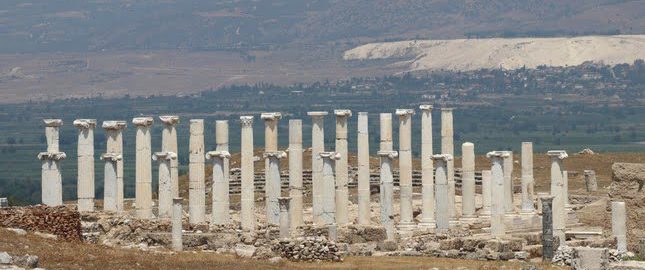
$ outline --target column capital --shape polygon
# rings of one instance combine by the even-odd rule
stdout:
[[[562,150],[551,150],[547,152],[547,155],[551,157],[552,159],[556,158],[562,160],[568,157],[568,155],[566,151]]]
[[[174,198],[173,199],[173,204],[182,204],[183,202],[183,198],[181,197],[176,197]]]
[[[312,118],[319,117],[323,117],[328,115],[328,112],[324,111],[309,111],[311,112],[307,112],[307,115],[311,116]]]
[[[451,112],[455,109],[448,107],[442,107],[440,110],[443,112]]]
[[[46,127],[59,127],[63,125],[63,123],[62,119],[43,119],[43,121]]]
[[[401,120],[407,119],[408,118],[415,114],[415,111],[412,109],[396,109],[395,113],[399,118]]]
[[[95,128],[97,123],[96,119],[77,119],[73,121],[73,125],[79,129],[80,130],[86,129]]]
[[[113,153],[103,153],[102,155],[101,153],[100,159],[105,161],[116,162],[122,160],[122,156],[121,154]]]
[[[510,153],[507,151],[491,151],[486,154],[487,158],[496,158],[494,157],[501,158],[506,158],[510,157]]]
[[[240,116],[240,123],[242,127],[248,127],[252,126],[254,118],[253,116]]]
[[[344,117],[351,117],[352,115],[352,111],[348,109],[337,109],[339,110],[334,110],[334,113],[337,118]]]
[[[264,158],[271,158],[271,157],[279,159],[285,158],[287,157],[287,153],[284,151],[274,151],[272,152],[265,152],[263,155]]]
[[[151,117],[136,117],[138,118],[133,118],[132,123],[134,125],[137,127],[147,127],[152,126],[153,122],[154,124],[154,119]]]
[[[175,115],[162,115],[164,116],[159,116],[159,118],[163,125],[169,126],[173,126],[179,123],[180,121],[179,116]]]
[[[377,154],[380,157],[384,158],[388,158],[393,159],[398,157],[398,152],[396,151],[378,151]]]
[[[282,118],[282,114],[279,112],[267,112],[261,114],[260,118],[265,121],[274,121],[279,120]]]
[[[36,156],[41,160],[54,160],[59,161],[57,160],[62,160],[66,159],[66,153],[62,152],[41,152]]]
[[[177,158],[177,154],[173,152],[156,152],[152,155],[152,159],[155,161],[170,160],[178,159]]]
[[[419,106],[419,109],[425,112],[428,111],[432,111],[433,109],[433,105],[424,104]]]
[[[104,121],[102,125],[102,128],[106,130],[121,130],[126,128],[127,126],[126,122],[124,121]]]
[[[230,159],[231,157],[230,153],[227,151],[210,151],[205,154],[206,159],[212,159],[216,158],[225,159]]]
[[[320,152],[319,154],[322,159],[324,159],[337,160],[341,158],[341,154],[337,152]]]
[[[449,154],[436,154],[431,156],[432,160],[439,160],[446,161],[451,161],[453,160],[453,156]]]

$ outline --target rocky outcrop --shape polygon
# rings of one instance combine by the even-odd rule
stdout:
[[[645,244],[645,216],[645,188],[643,187],[645,183],[645,163],[614,163],[612,166],[612,183],[610,188],[609,195],[611,201],[623,201],[626,203],[627,217],[627,228],[628,250],[643,253],[644,251],[639,249]]]

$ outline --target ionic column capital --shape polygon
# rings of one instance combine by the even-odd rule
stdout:
[[[63,123],[62,119],[43,119],[43,121],[46,127],[59,127],[63,125]]]
[[[83,130],[92,128],[92,129],[96,127],[97,122],[96,119],[77,119],[73,121],[73,125],[79,129],[79,130]]]
[[[100,157],[101,160],[112,162],[116,162],[122,160],[122,156],[121,154],[113,153],[102,153]]]
[[[424,104],[419,106],[419,109],[425,112],[430,111],[434,110],[433,109],[433,105],[430,105]]]
[[[164,116],[159,116],[159,118],[163,125],[168,126],[172,126],[177,125],[180,121],[179,116],[175,115],[162,115]]]
[[[169,151],[170,152],[156,152],[152,155],[152,159],[155,161],[172,160],[177,159],[177,154]]]
[[[210,151],[205,154],[206,159],[210,160],[211,159],[217,158],[224,159],[229,159],[231,158],[231,154],[227,151]]]
[[[121,130],[126,128],[127,126],[126,122],[124,121],[104,121],[102,125],[102,128],[106,130]]]
[[[398,157],[398,152],[396,151],[378,151],[377,154],[379,157],[393,159]]]
[[[449,154],[436,154],[431,156],[432,160],[439,160],[447,162],[453,160],[453,156]]]
[[[310,111],[312,112],[307,112],[307,115],[313,117],[311,118],[323,117],[328,115],[328,112],[322,111]]]
[[[341,154],[337,152],[320,152],[319,154],[322,159],[338,160],[341,158]]]
[[[133,118],[132,123],[134,125],[137,127],[148,127],[153,125],[154,121],[155,120],[151,117],[136,117],[138,118]]]
[[[401,119],[405,119],[415,114],[415,111],[412,109],[396,109],[395,114]]]
[[[253,116],[240,116],[240,123],[242,127],[248,127],[252,126],[254,118]]]
[[[346,117],[351,117],[352,115],[352,111],[348,109],[340,109],[338,110],[334,110],[334,113],[337,118]]]
[[[62,160],[66,159],[66,153],[62,152],[41,152],[36,156],[41,160],[54,160],[59,161],[57,160]]]
[[[551,150],[547,152],[547,155],[551,157],[553,159],[557,159],[555,158],[562,160],[568,157],[568,155],[566,151],[562,150]]]
[[[282,114],[279,112],[267,112],[261,114],[260,118],[265,121],[274,121],[279,120],[282,118]]]
[[[263,155],[264,158],[271,158],[271,157],[279,159],[285,158],[287,157],[287,153],[284,151],[275,151],[273,152],[265,152]]]
[[[510,157],[510,153],[507,151],[491,151],[486,154],[487,158],[506,158]]]

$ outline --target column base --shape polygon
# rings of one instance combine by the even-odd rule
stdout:
[[[397,229],[401,231],[412,231],[417,228],[417,227],[416,223],[412,222],[402,222],[398,224]]]
[[[422,220],[418,225],[418,229],[429,231],[433,232],[436,228],[436,222],[433,220]]]
[[[534,209],[530,209],[532,210],[526,209],[528,210],[521,210],[520,213],[522,215],[532,215],[536,214],[536,210]]]

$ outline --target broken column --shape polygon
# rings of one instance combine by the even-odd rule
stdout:
[[[395,235],[393,205],[393,198],[394,188],[392,166],[393,160],[398,156],[398,152],[389,150],[391,151],[380,151],[377,153],[380,158],[380,191],[379,195],[380,199],[380,217],[381,225],[386,229],[387,240],[395,240]]]
[[[78,166],[77,171],[78,175],[77,192],[77,197],[78,211],[83,212],[94,211],[95,184],[94,141],[94,129],[96,126],[96,119],[77,119],[72,123],[79,129],[77,151]]]
[[[152,208],[153,201],[152,198],[152,166],[151,158],[152,154],[151,145],[151,127],[154,121],[152,117],[139,117],[132,120],[133,125],[136,127],[136,164],[135,193],[136,214],[137,218],[148,219],[153,217]]]
[[[213,204],[218,204],[211,207],[217,206],[217,210],[220,214],[216,217],[211,216],[211,221],[216,223],[223,224],[230,223],[229,202],[230,163],[229,142],[229,125],[228,120],[216,120],[216,151],[220,153],[220,157],[222,158],[221,179],[218,179],[217,190],[215,192],[215,182],[213,182],[212,192],[213,195],[212,200]],[[218,197],[215,198],[216,193]]]
[[[435,218],[434,189],[434,182],[433,163],[432,159],[433,153],[432,118],[431,112],[434,106],[431,105],[419,105],[422,112],[421,147],[422,186],[422,218],[419,224],[420,227],[434,229],[436,226]]]
[[[291,198],[289,197],[279,197],[278,200],[280,208],[279,228],[280,232],[280,238],[290,238],[290,229],[291,227],[289,223],[290,223],[289,211],[289,206]]]
[[[158,172],[158,217],[164,219],[170,218],[172,214],[172,205],[173,195],[172,176],[178,168],[173,165],[178,163],[172,161],[177,159],[177,154],[173,152],[157,152],[152,155],[152,159],[159,163]]]
[[[42,162],[42,172],[41,193],[42,203],[49,206],[58,206],[63,204],[63,200],[62,196],[63,192],[62,187],[62,177],[59,162],[66,158],[66,154],[59,151],[59,128],[64,122],[60,119],[44,119],[47,144],[47,151],[39,153],[37,156]]]
[[[480,216],[486,218],[491,218],[491,207],[492,185],[492,175],[490,170],[482,170],[482,190],[481,188],[482,195],[482,208],[480,212]]]
[[[453,139],[454,135],[453,124],[453,108],[441,108],[441,154],[448,154],[454,157],[454,146]],[[450,225],[454,226],[459,224],[456,208],[455,199],[454,163],[454,159],[447,162],[448,184],[448,209],[450,217]]]
[[[204,119],[191,119],[189,130],[190,134],[189,141],[189,224],[199,224],[205,222],[205,165],[204,142]]]
[[[265,202],[267,223],[277,225],[280,221],[280,211],[278,199],[281,194],[280,167],[280,160],[288,156],[284,151],[274,151],[272,152],[265,152],[263,156],[268,162],[265,174],[266,175],[265,182]]]
[[[564,184],[563,167],[562,163],[564,159],[568,157],[567,153],[562,150],[555,150],[553,151],[548,151],[547,154],[551,159],[551,196],[554,196],[552,205],[553,213],[553,232],[554,236],[559,238],[560,245],[565,245],[565,232],[566,216],[564,194]]]
[[[411,118],[415,111],[411,109],[397,109],[396,114],[399,118],[399,176],[400,198],[400,215],[399,230],[410,232],[417,226],[413,219],[412,192],[412,164],[411,141],[411,133],[412,120]]]
[[[462,144],[462,217],[462,221],[468,222],[472,222],[476,220],[475,209],[475,160],[474,143],[467,142]]]
[[[348,136],[347,119],[352,116],[352,112],[349,110],[335,110],[334,113],[336,116],[336,130],[335,151],[340,154],[340,158],[336,163],[336,223],[341,226],[346,225],[349,221],[348,215],[349,199],[348,180],[349,182],[348,159]]]
[[[289,195],[291,199],[290,204],[290,223],[293,229],[296,228],[304,223],[303,218],[303,160],[302,137],[302,120],[298,119],[290,119],[289,124]]]
[[[161,152],[172,152],[178,155],[177,136],[176,126],[179,122],[179,117],[174,115],[168,115],[164,116],[159,117],[164,127],[162,133],[162,147]],[[179,197],[178,178],[178,172],[172,175],[171,176],[172,193],[174,197]],[[177,164],[172,164],[172,167],[179,167],[178,161],[179,160],[175,159],[170,161]]]
[[[571,211],[572,208],[569,202],[568,189],[568,171],[564,170],[563,171],[563,189],[562,187],[563,194],[563,198],[565,205],[565,214]]]
[[[506,188],[504,174],[504,161],[510,157],[508,151],[495,151],[487,153],[487,157],[490,158],[492,163],[491,170],[492,187],[491,192],[491,234],[495,237],[504,237],[506,230],[504,225],[505,203],[505,198],[504,196]]]
[[[231,154],[227,151],[211,151],[205,154],[208,160],[212,160],[213,164],[212,177],[212,200],[211,223],[215,225],[221,225],[230,223],[229,204],[229,188],[228,173],[225,168],[226,161],[230,160]]]
[[[533,146],[531,142],[522,142],[521,163],[521,186],[522,190],[521,197],[521,213],[526,214],[531,214],[535,212],[535,209],[533,205],[534,197],[534,188],[533,165]]]
[[[124,210],[124,195],[123,172],[123,143],[122,132],[127,126],[125,121],[104,121],[102,126],[106,131],[107,135],[106,152],[100,158],[105,161],[104,200],[104,210],[109,211],[117,211],[119,212]]]
[[[357,194],[358,198],[358,225],[370,225],[370,168],[369,145],[368,112],[358,112],[357,152],[358,174],[357,182],[358,186]]]
[[[442,232],[447,231],[450,225],[449,202],[447,197],[449,196],[448,189],[449,191],[448,182],[448,162],[452,159],[452,155],[446,154],[436,154],[432,156],[435,172],[435,186],[436,190],[435,197],[436,215],[435,213],[437,231]]]
[[[183,247],[183,227],[182,229],[183,207],[182,208],[183,198],[173,198],[172,203],[172,247],[174,251],[182,251]]]
[[[242,230],[253,233],[255,229],[255,217],[254,210],[255,206],[254,193],[254,166],[253,137],[253,116],[240,116],[241,132],[241,202],[240,219]]]
[[[627,239],[626,235],[627,231],[626,224],[626,218],[627,218],[625,202],[613,201],[611,204],[611,218],[612,232],[614,236],[617,240],[617,248],[618,252],[622,253],[627,252]]]
[[[597,183],[596,174],[594,170],[584,170],[584,176],[586,191],[589,192],[593,192],[597,191]]]
[[[329,112],[316,111],[308,112],[308,114],[312,119],[312,187],[312,211],[314,224],[319,225],[323,224],[323,222],[320,218],[322,215],[322,186],[324,185],[322,176],[323,164],[322,158],[320,158],[320,153],[324,151],[324,118]]]
[[[514,214],[513,193],[514,189],[513,184],[513,152],[511,151],[505,151],[507,154],[504,159],[503,165],[504,179],[504,194],[503,192],[505,213],[508,214]]]
[[[321,221],[320,225],[330,225],[335,223],[336,210],[335,189],[335,162],[340,159],[340,154],[335,152],[321,152],[319,155],[323,162],[322,180],[321,187],[321,193],[320,201],[322,204],[320,208],[321,210],[320,215],[317,219]]]
[[[554,247],[553,220],[552,202],[554,197],[549,195],[540,197],[541,202],[542,214],[542,260],[546,262],[551,262],[553,258]]]

